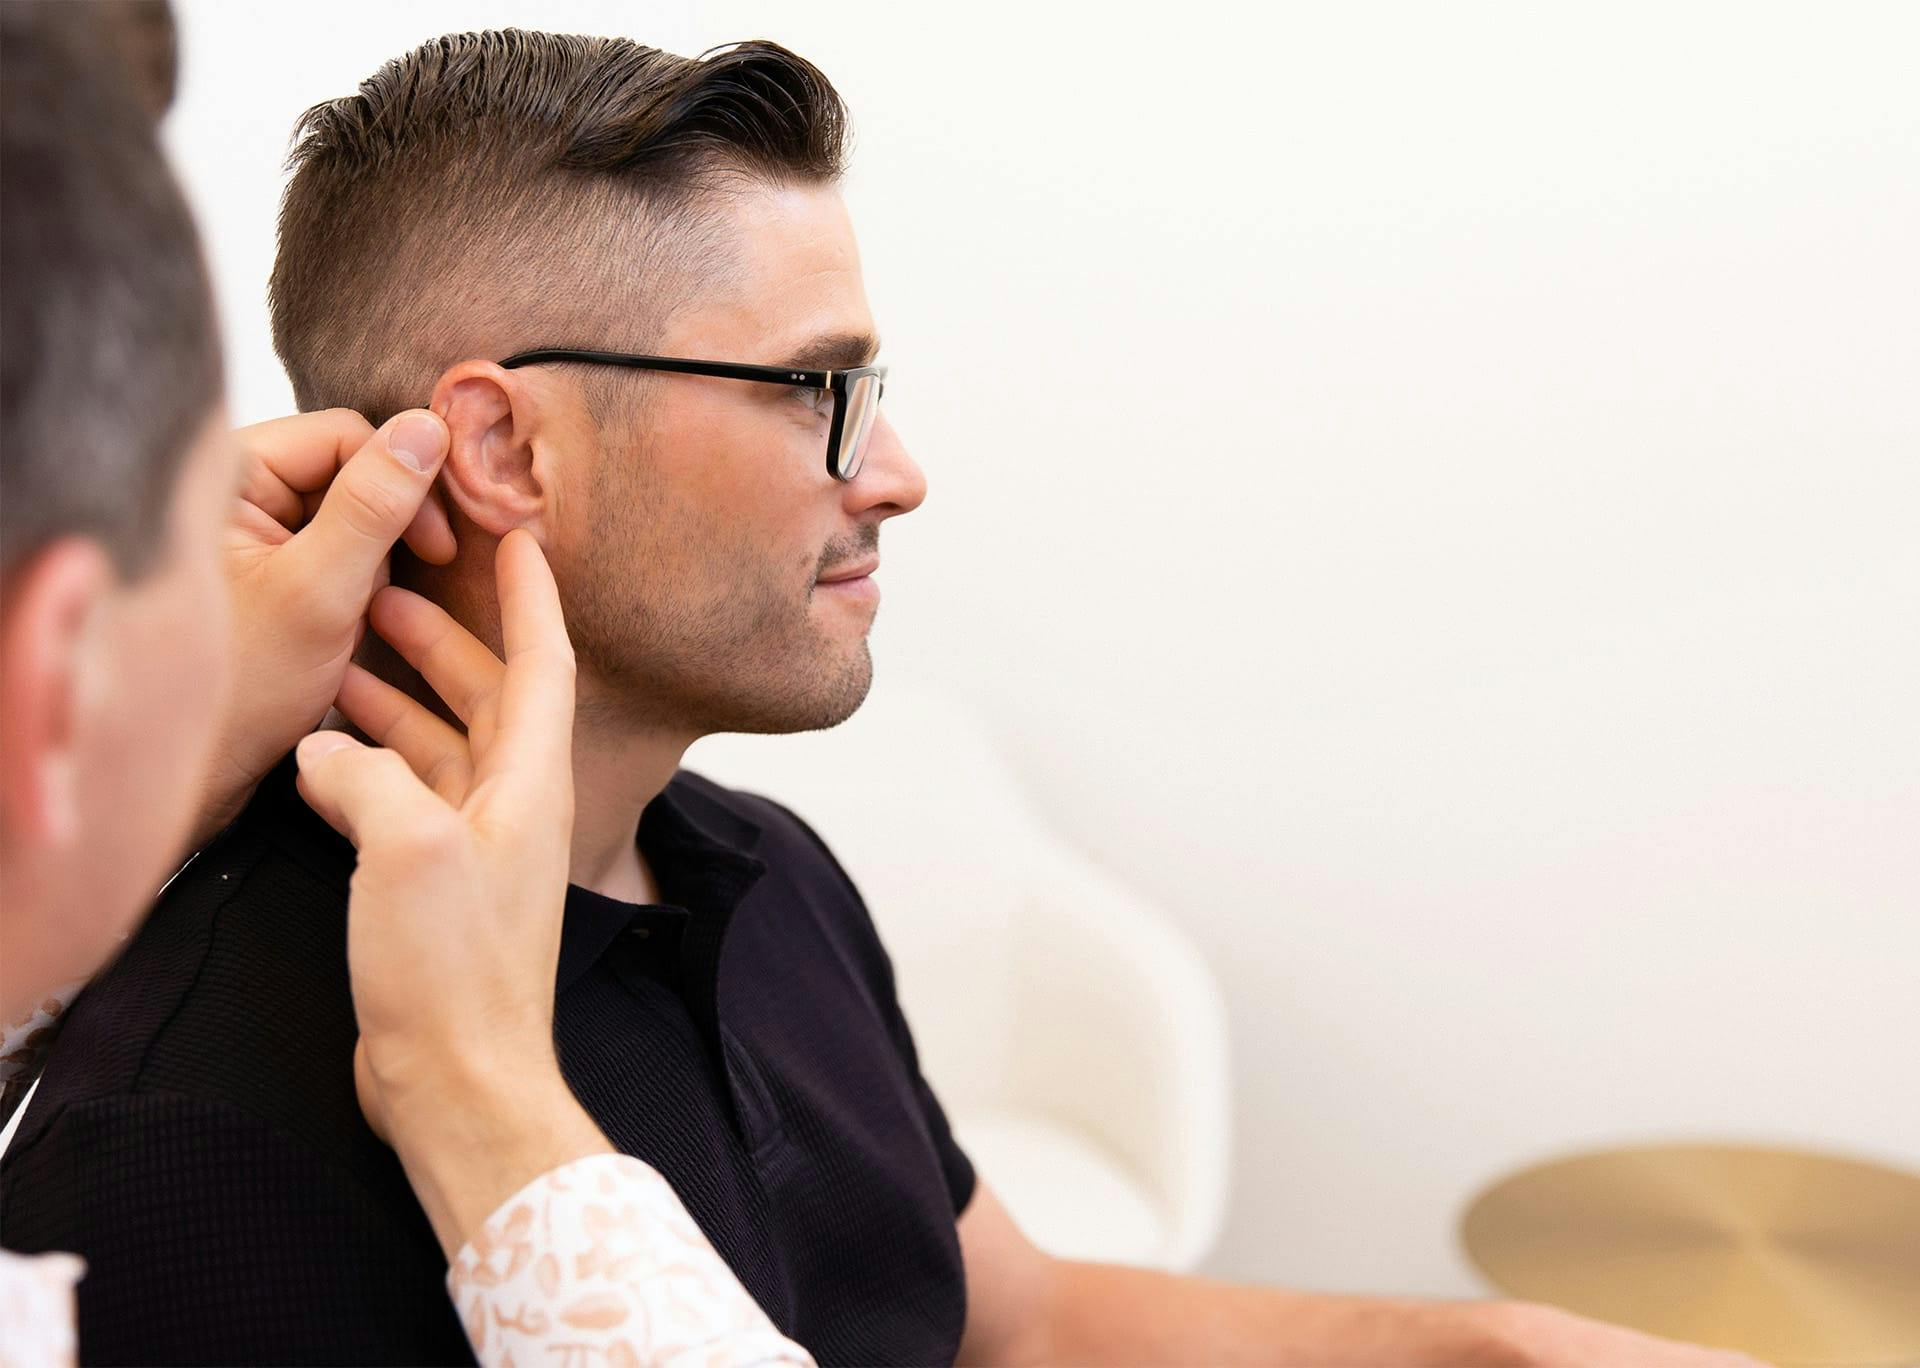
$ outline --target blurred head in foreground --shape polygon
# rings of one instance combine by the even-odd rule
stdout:
[[[0,8],[6,79],[0,86],[0,312],[5,320],[0,359],[0,1020],[15,1020],[48,986],[90,973],[107,957],[155,892],[184,839],[225,688],[226,602],[218,564],[219,533],[236,474],[223,414],[216,330],[206,274],[188,210],[157,146],[154,124],[173,89],[173,27],[165,5],[10,2]]]

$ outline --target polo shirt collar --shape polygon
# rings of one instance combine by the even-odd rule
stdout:
[[[662,902],[644,905],[615,900],[573,883],[567,889],[556,989],[564,993],[599,960],[623,932],[643,921],[681,922],[682,958],[708,970],[698,978],[711,978],[731,915],[767,870],[766,864],[752,853],[762,832],[756,824],[697,793],[677,776],[643,810],[636,838],[654,876]]]
[[[714,1016],[718,959],[728,920],[768,867],[752,854],[761,834],[760,826],[706,797],[677,774],[643,810],[636,837],[659,886],[663,903],[643,906],[612,899],[571,883],[567,890],[556,989],[564,992],[604,955],[615,939],[639,917],[685,919],[681,950],[697,972],[696,1009],[704,1019]],[[266,811],[269,837],[315,873],[346,888],[356,858],[352,845],[319,817],[296,791],[297,766],[291,753],[263,780],[252,805]]]

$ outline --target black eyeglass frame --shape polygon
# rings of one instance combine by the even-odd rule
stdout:
[[[546,363],[573,363],[622,366],[628,368],[823,389],[834,395],[826,461],[828,473],[837,481],[848,482],[858,474],[859,464],[842,474],[840,456],[852,383],[871,375],[880,386],[874,401],[876,410],[884,392],[888,366],[873,365],[834,370],[822,370],[565,348],[540,348],[517,353],[497,363],[507,369]]]

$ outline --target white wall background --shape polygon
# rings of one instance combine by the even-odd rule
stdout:
[[[1214,1271],[1305,1286],[1459,1295],[1478,1291],[1450,1236],[1461,1201],[1507,1166],[1594,1143],[1699,1136],[1812,1144],[1920,1166],[1920,516],[1920,10],[1899,4],[1426,7],[605,3],[223,4],[185,3],[185,94],[168,130],[219,264],[238,418],[288,408],[263,310],[281,155],[296,113],[437,32],[505,24],[624,33],[679,51],[767,35],[819,61],[854,107],[860,148],[850,192],[893,374],[889,410],[932,480],[927,507],[888,528],[879,674],[942,679],[987,712],[1055,825],[1167,908],[1200,943],[1229,993],[1239,1081],[1236,1205]]]

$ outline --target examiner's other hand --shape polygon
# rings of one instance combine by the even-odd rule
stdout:
[[[466,734],[355,666],[338,700],[343,711],[386,749],[374,749],[337,732],[316,732],[297,747],[301,794],[360,851],[349,904],[348,955],[360,1039],[355,1058],[356,1087],[369,1124],[397,1150],[449,1256],[500,1201],[532,1178],[576,1157],[611,1149],[559,1074],[552,1041],[554,991],[571,844],[574,663],[552,574],[533,536],[516,529],[498,547],[496,569],[506,662],[419,596],[385,588],[375,604],[373,623],[466,723]]]
[[[245,463],[242,484],[226,528],[224,557],[233,617],[235,685],[192,836],[197,848],[236,815],[266,770],[322,719],[332,702],[363,630],[368,600],[388,580],[390,548],[403,536],[414,553],[434,564],[451,560],[456,546],[445,512],[429,494],[449,443],[443,420],[425,409],[402,412],[377,431],[352,410],[334,409],[258,423],[235,433]]]
[[[1737,1351],[1707,1347],[1658,1337],[1580,1316],[1546,1304],[1516,1301],[1468,1304],[1483,1316],[1483,1325],[1494,1332],[1495,1361],[1533,1368],[1578,1368],[1582,1365],[1620,1365],[1624,1368],[1770,1368],[1762,1361]]]

